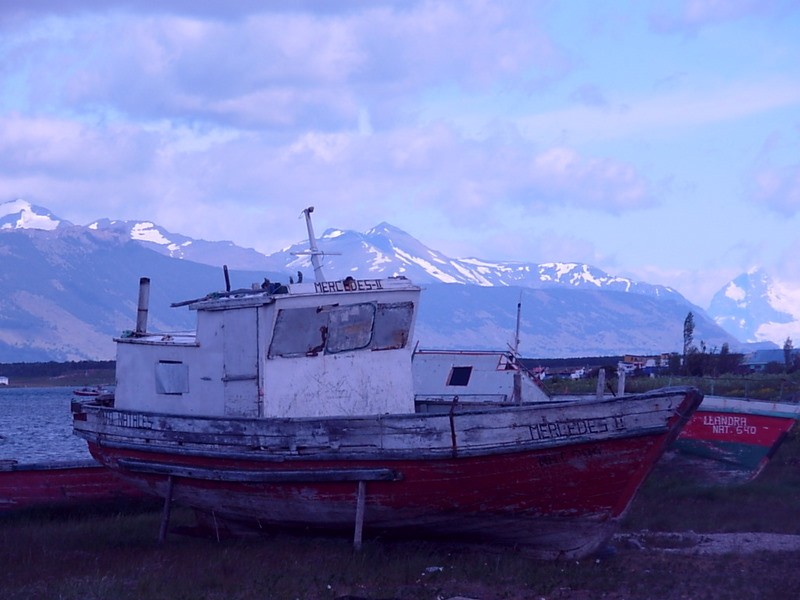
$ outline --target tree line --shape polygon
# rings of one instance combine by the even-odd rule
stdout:
[[[84,371],[89,371],[108,370],[113,372],[115,368],[115,360],[102,361],[43,362],[33,363],[0,363],[0,374],[9,378],[34,377],[58,377]]]
[[[741,372],[744,354],[731,352],[726,342],[718,351],[716,347],[709,348],[701,339],[699,346],[694,343],[694,330],[695,326],[693,313],[689,312],[684,322],[683,333],[683,351],[682,362],[676,354],[676,364],[670,364],[670,374],[676,375],[680,374],[701,377],[715,376]],[[795,353],[791,338],[787,337],[783,347],[784,363],[772,362],[767,364],[764,372],[768,374],[794,373],[800,370],[800,353]]]

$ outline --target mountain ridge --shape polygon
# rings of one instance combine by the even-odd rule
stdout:
[[[318,240],[327,278],[374,278],[403,274],[423,288],[417,332],[424,347],[487,349],[506,349],[513,338],[517,302],[523,302],[521,332],[522,348],[528,356],[549,357],[585,356],[589,352],[610,355],[675,351],[681,349],[683,320],[690,310],[695,314],[696,337],[712,349],[727,344],[735,351],[738,341],[673,289],[611,276],[596,268],[578,263],[531,263],[453,259],[422,244],[408,233],[385,222],[364,233],[329,228]],[[299,270],[312,274],[308,257],[291,254],[308,249],[305,241],[268,255],[259,255],[257,269],[240,269],[250,259],[231,242],[206,242],[213,250],[214,267],[205,263],[196,251],[203,241],[172,233],[150,221],[97,220],[86,226],[73,225],[40,208],[15,202],[11,208],[0,203],[0,219],[16,225],[0,228],[0,252],[12,258],[0,279],[0,362],[39,360],[109,359],[113,350],[111,338],[134,325],[136,285],[140,276],[152,278],[152,325],[163,330],[193,328],[193,321],[186,311],[168,310],[169,303],[223,289],[222,264],[230,266],[235,287],[249,287],[264,280],[286,281]],[[49,229],[31,227],[40,217]]]
[[[572,262],[531,263],[519,261],[488,261],[474,257],[452,258],[429,248],[402,229],[383,221],[365,233],[331,228],[322,233],[316,243],[324,254],[326,272],[333,278],[357,274],[373,276],[405,275],[417,283],[457,283],[486,286],[505,285],[540,287],[554,285],[591,286],[659,296],[681,296],[675,289],[610,275],[593,266]],[[262,269],[292,273],[300,269],[311,270],[310,258],[295,254],[307,250],[308,241],[302,241],[268,255],[237,246],[232,241],[210,242],[171,232],[149,220],[115,220],[103,218],[86,225],[88,229],[122,235],[170,257],[217,266],[224,264],[240,270]],[[48,210],[18,200],[0,205],[0,228],[3,224],[4,207],[9,204],[29,215],[26,220],[32,224],[40,216],[48,215],[51,223],[54,218]],[[68,221],[57,220],[58,226],[73,226]]]

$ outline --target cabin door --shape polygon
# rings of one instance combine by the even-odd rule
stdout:
[[[259,384],[257,328],[258,313],[256,307],[224,311],[223,332],[224,372],[223,376],[225,403],[225,415],[230,416],[255,417],[259,416]]]

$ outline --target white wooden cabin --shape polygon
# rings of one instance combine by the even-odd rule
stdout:
[[[279,293],[241,291],[184,303],[197,312],[197,328],[195,334],[156,334],[139,332],[117,339],[116,408],[173,415],[280,418],[378,414],[415,412],[411,370],[411,340],[420,290],[403,277],[386,279],[309,282],[282,286]]]
[[[451,401],[457,396],[459,404],[466,405],[474,403],[510,403],[547,401],[549,397],[538,385],[531,374],[521,371],[509,353],[500,351],[428,350],[417,350],[413,357],[412,368],[416,398],[420,411],[428,404],[433,409],[440,400]],[[519,388],[519,397],[514,397],[515,377]]]

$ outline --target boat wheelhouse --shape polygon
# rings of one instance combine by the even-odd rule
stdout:
[[[114,406],[119,409],[187,416],[263,418],[291,418],[413,412],[413,393],[408,373],[414,310],[421,290],[404,278],[329,281],[282,285],[271,290],[245,290],[216,294],[187,304],[197,312],[197,332],[190,334],[153,334],[138,330],[117,340],[117,380]]]

